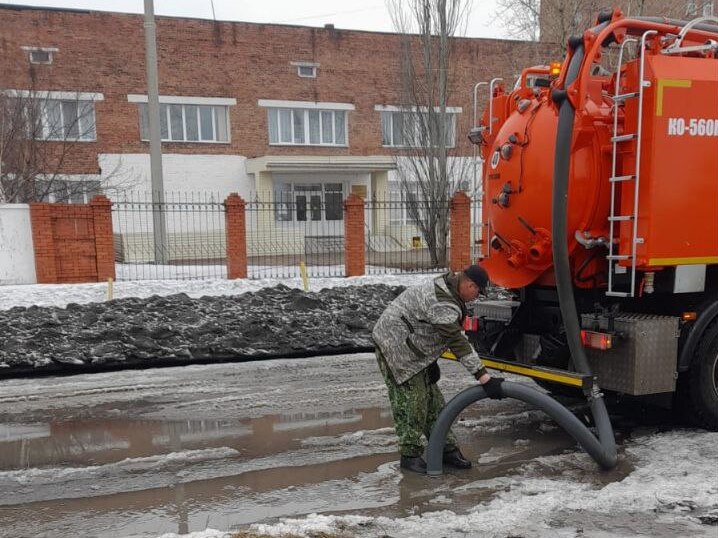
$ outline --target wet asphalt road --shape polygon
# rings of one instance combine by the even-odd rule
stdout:
[[[385,388],[372,354],[355,355],[174,368],[4,381],[0,387],[0,536],[154,537],[168,532],[183,533],[205,529],[240,530],[254,524],[313,513],[354,514],[403,522],[415,516],[448,509],[457,514],[470,513],[480,506],[499,511],[498,500],[527,484],[526,498],[534,494],[535,481],[577,483],[599,492],[631,479],[640,469],[641,459],[624,453],[617,469],[602,474],[548,418],[516,401],[484,401],[463,413],[455,427],[465,453],[476,465],[468,472],[451,472],[438,479],[401,474]],[[718,536],[718,528],[697,518],[710,522],[711,509],[718,508],[718,477],[716,473],[716,505],[700,500],[684,510],[666,503],[668,518],[657,518],[655,509],[604,514],[599,508],[588,520],[575,509],[543,516],[545,526],[596,536],[649,531],[651,536]],[[473,382],[459,364],[443,363],[441,386],[447,399]],[[638,427],[630,421],[619,426],[619,439],[661,435],[655,425]],[[518,536],[549,536],[538,529]],[[402,536],[400,522],[391,536]],[[708,499],[712,477],[707,476]],[[511,527],[530,526],[528,521]]]

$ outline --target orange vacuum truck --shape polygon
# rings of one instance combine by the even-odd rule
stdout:
[[[531,376],[552,392],[583,391],[590,399],[638,397],[681,410],[695,424],[718,431],[718,18],[705,17],[689,22],[650,17],[629,19],[616,10],[600,14],[594,26],[570,41],[564,63],[527,69],[510,92],[497,78],[490,82],[490,106],[468,137],[480,147],[483,163],[481,262],[496,285],[516,290],[516,300],[482,302],[472,312],[479,321],[468,335],[490,367]]]

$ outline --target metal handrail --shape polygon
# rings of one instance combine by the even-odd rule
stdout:
[[[617,171],[617,155],[618,151],[616,138],[618,135],[618,113],[619,101],[615,98],[621,94],[621,70],[626,45],[630,43],[636,43],[638,39],[626,38],[621,44],[617,61],[615,88],[613,99],[613,126],[612,161],[611,178],[616,177]],[[613,293],[613,286],[614,242],[614,220],[609,217],[609,254],[608,261],[609,265],[608,269],[608,294]],[[615,216],[615,208],[616,186],[614,181],[611,181],[610,217]]]
[[[650,82],[645,80],[645,59],[646,41],[647,37],[659,33],[655,30],[648,30],[642,34],[641,41],[640,71],[639,80],[639,100],[637,124],[636,161],[636,167],[634,187],[634,200],[631,255],[632,264],[631,285],[631,297],[635,296],[636,270],[636,247],[638,243],[638,238],[637,234],[638,228],[639,196],[642,137],[643,112],[644,96],[644,88],[650,86]]]

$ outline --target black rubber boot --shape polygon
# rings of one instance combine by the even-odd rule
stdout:
[[[465,458],[461,452],[458,447],[453,447],[443,453],[443,463],[458,469],[468,469],[472,467],[472,462]]]
[[[406,456],[402,455],[400,462],[400,467],[406,470],[421,474],[426,474],[427,470],[427,466],[425,460],[420,456],[413,457],[411,456]]]

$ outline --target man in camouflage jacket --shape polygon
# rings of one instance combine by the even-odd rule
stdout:
[[[388,306],[375,325],[372,336],[376,346],[376,356],[387,386],[399,444],[402,468],[421,473],[426,473],[426,464],[422,457],[423,449],[422,434],[428,439],[434,424],[445,403],[442,393],[436,384],[439,377],[439,368],[436,361],[445,350],[451,350],[472,375],[482,384],[490,398],[501,398],[500,384],[503,379],[491,377],[463,332],[463,320],[466,315],[466,303],[475,300],[486,287],[488,280],[487,272],[473,264],[461,272],[444,274],[425,284],[407,289]],[[445,464],[464,469],[471,467],[471,463],[462,454],[452,431],[446,437],[443,460]]]

